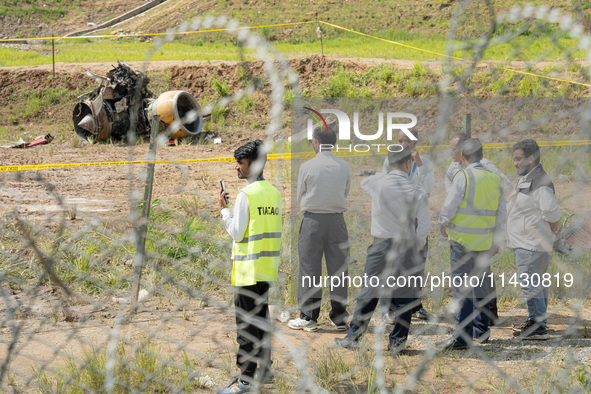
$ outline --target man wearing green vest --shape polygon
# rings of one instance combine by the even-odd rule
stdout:
[[[483,168],[480,162],[483,157],[482,144],[478,138],[470,138],[461,145],[461,159],[464,168],[456,173],[439,217],[442,235],[450,240],[450,260],[454,303],[459,304],[458,324],[451,338],[437,344],[442,349],[466,349],[472,342],[473,338],[480,343],[486,342],[490,336],[489,321],[491,314],[488,305],[492,296],[492,279],[490,267],[490,257],[496,253],[503,234],[504,225],[506,218],[506,209],[501,178],[497,175]]]
[[[234,153],[238,178],[248,180],[248,184],[237,196],[233,214],[228,209],[223,189],[219,192],[219,200],[224,226],[233,239],[233,266],[231,274],[231,283],[235,288],[235,307],[238,345],[237,363],[242,375],[220,393],[243,393],[251,391],[258,362],[260,382],[270,377],[271,355],[271,340],[268,295],[270,283],[277,280],[280,254],[282,221],[282,199],[278,190],[263,178],[263,170],[266,160],[265,149],[261,140],[256,140],[239,147]]]

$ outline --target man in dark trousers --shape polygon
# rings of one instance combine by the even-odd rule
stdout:
[[[439,217],[442,235],[450,240],[450,260],[454,303],[459,304],[458,323],[452,337],[436,345],[442,349],[466,349],[472,342],[473,338],[480,343],[486,342],[490,336],[489,320],[492,316],[489,305],[493,296],[490,266],[490,259],[498,250],[498,244],[502,238],[506,216],[506,209],[501,178],[497,175],[483,168],[480,162],[483,157],[482,143],[476,138],[471,138],[462,143],[461,150],[462,169],[456,173]]]
[[[427,194],[422,187],[409,180],[412,165],[411,150],[405,147],[401,152],[389,152],[388,157],[390,169],[388,173],[380,173],[363,180],[361,184],[362,189],[372,197],[371,222],[371,234],[374,238],[373,244],[368,248],[364,274],[369,279],[363,286],[357,301],[355,312],[346,338],[335,338],[336,345],[350,349],[356,348],[361,337],[366,331],[379,299],[390,301],[395,306],[397,314],[392,332],[389,337],[389,348],[391,352],[396,353],[403,350],[406,345],[413,310],[419,302],[416,297],[422,286],[422,260],[418,253],[424,245],[430,226],[430,220]],[[404,282],[391,282],[390,278],[407,278]]]
[[[409,175],[409,179],[416,184],[422,186],[428,197],[435,186],[434,166],[427,158],[419,154],[416,148],[419,136],[416,130],[410,131],[417,140],[411,140],[407,134],[401,131],[398,134],[398,144],[406,148],[410,149],[412,158],[411,171]],[[423,320],[428,320],[432,317],[425,309],[420,301],[414,308],[413,312],[416,318]],[[428,239],[426,239],[424,246],[420,252],[420,256],[422,260],[422,271],[424,276],[425,267],[428,254]],[[384,315],[384,319],[390,324],[394,324],[395,314],[395,306],[389,306],[390,311]],[[390,170],[387,156],[383,164],[383,172],[388,173]]]
[[[324,254],[328,276],[342,277],[348,275],[349,246],[347,228],[343,213],[347,210],[347,197],[350,189],[351,179],[350,166],[346,161],[335,156],[330,149],[336,145],[337,137],[333,124],[326,129],[315,128],[312,143],[316,156],[301,165],[298,176],[297,197],[303,216],[298,238],[299,272],[299,286],[298,297],[300,309],[300,317],[288,322],[288,327],[295,330],[316,331],[321,304],[322,286],[314,287],[314,283],[319,284],[322,271],[322,258]],[[346,330],[348,317],[346,309],[348,288],[344,282],[337,286],[331,286],[330,294],[331,300],[331,310],[329,314],[332,325],[338,330]]]
[[[219,194],[219,200],[224,226],[233,239],[233,266],[231,276],[231,283],[235,291],[235,305],[238,349],[237,364],[242,374],[227,388],[220,392],[224,394],[251,392],[255,372],[259,363],[259,377],[262,382],[270,376],[271,358],[271,329],[268,304],[269,283],[277,280],[280,253],[282,222],[282,198],[276,188],[263,178],[263,170],[266,160],[266,155],[262,140],[256,140],[239,147],[234,153],[238,178],[247,180],[248,184],[238,193],[233,213],[228,209],[223,189]]]

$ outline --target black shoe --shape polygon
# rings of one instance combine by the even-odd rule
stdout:
[[[404,351],[406,344],[407,338],[405,337],[403,338],[395,338],[389,341],[388,348],[389,353],[393,356],[400,353]]]
[[[384,314],[383,315],[382,317],[384,322],[388,325],[394,325],[395,323],[395,312],[388,312]]]
[[[481,344],[488,342],[489,338],[490,338],[491,332],[490,327],[488,330],[481,334],[481,335],[474,338],[474,341]]]
[[[424,308],[420,308],[414,315],[417,319],[422,320],[430,320],[432,319],[432,315],[427,312]]]
[[[270,369],[266,368],[259,368],[259,369],[255,374],[255,378],[254,376],[255,381],[257,381],[262,384],[270,384],[274,382],[274,376]]]
[[[460,350],[469,348],[465,341],[462,340],[458,338],[452,336],[452,337],[447,339],[447,340],[441,342],[437,342],[436,345],[439,348],[443,350]]]
[[[524,340],[545,340],[549,339],[549,335],[546,327],[543,323],[539,323],[532,320],[528,320],[526,324],[522,326],[520,331],[517,330],[517,326],[513,328],[515,332],[513,333],[514,337]]]
[[[334,338],[334,340],[337,346],[345,348],[350,350],[354,350],[359,348],[359,344],[357,340],[352,340],[352,339],[348,337],[343,337],[345,338]]]
[[[528,319],[526,320],[520,324],[512,324],[512,330],[515,332],[522,332],[522,330],[526,327],[530,325],[530,320]]]

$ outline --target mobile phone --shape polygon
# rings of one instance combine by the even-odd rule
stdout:
[[[220,182],[222,190],[223,190],[224,195],[224,199],[227,205],[228,203],[229,205],[229,199],[227,195],[225,194],[227,193],[224,181],[222,179]]]

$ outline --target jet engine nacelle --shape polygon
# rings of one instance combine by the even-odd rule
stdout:
[[[162,94],[153,102],[148,106],[147,113],[148,119],[151,123],[154,115],[160,116],[160,131],[168,131],[170,138],[178,139],[184,137],[196,135],[200,133],[203,125],[203,118],[200,106],[195,98],[189,92],[177,90],[178,91],[169,91]]]
[[[73,113],[74,130],[79,137],[97,142],[106,141],[110,139],[124,139],[131,127],[135,127],[135,131],[138,136],[150,136],[151,121],[156,114],[160,117],[159,131],[169,133],[170,138],[176,139],[200,134],[203,124],[203,116],[197,100],[188,92],[179,90],[165,92],[155,100],[153,94],[146,88],[149,80],[144,74],[133,70],[124,63],[120,62],[119,66],[110,71],[106,76],[99,76],[88,71],[87,76],[98,82],[100,87],[80,97],[81,101],[75,106]]]

